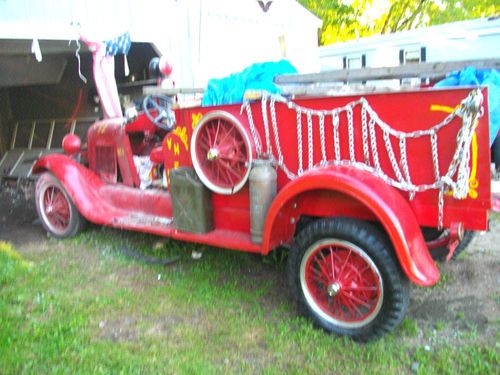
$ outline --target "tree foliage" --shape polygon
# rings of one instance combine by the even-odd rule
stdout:
[[[450,22],[485,17],[500,16],[500,5],[498,0],[299,0],[299,2],[324,21],[320,34],[320,43],[323,45],[376,34],[390,33]]]

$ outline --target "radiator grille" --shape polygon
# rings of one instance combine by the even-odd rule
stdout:
[[[96,171],[101,177],[105,182],[117,182],[117,174],[116,159],[114,150],[114,146],[97,146],[95,155],[96,167]]]

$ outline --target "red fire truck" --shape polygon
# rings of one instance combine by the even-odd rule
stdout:
[[[147,96],[137,117],[114,118],[98,121],[88,130],[87,143],[83,148],[78,137],[69,134],[62,143],[65,154],[48,155],[38,160],[32,171],[40,175],[36,189],[36,206],[43,226],[54,237],[63,238],[77,234],[87,221],[102,225],[143,232],[189,242],[266,255],[280,246],[289,249],[287,272],[291,293],[306,316],[323,329],[361,341],[377,338],[389,331],[401,321],[409,304],[409,282],[422,286],[433,286],[441,276],[432,256],[446,249],[449,259],[466,232],[487,230],[490,189],[487,97],[485,88],[468,87],[448,89],[419,88],[392,92],[360,92],[355,94],[287,97],[263,92],[234,105],[184,107],[158,95]]]

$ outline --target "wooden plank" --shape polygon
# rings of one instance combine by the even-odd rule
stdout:
[[[362,84],[352,84],[346,85],[342,84],[330,85],[322,85],[320,86],[312,84],[298,84],[296,85],[291,85],[281,86],[281,94],[285,96],[313,96],[311,97],[326,96],[363,95],[373,93],[401,92],[406,91],[413,91],[419,88],[418,86],[402,85],[392,87],[388,86],[377,86]]]
[[[155,86],[143,86],[143,95],[157,95],[174,96],[178,94],[199,94],[197,93],[203,94],[206,90],[203,88],[162,88]]]
[[[117,84],[118,89],[124,88],[135,87],[150,85],[155,84],[157,81],[157,79],[149,79],[145,80],[142,80]]]
[[[33,55],[22,56],[18,55],[9,55],[0,57],[0,87],[27,86],[46,84],[59,84],[68,62],[67,58],[61,56],[51,55],[44,55],[42,62],[37,62]]]
[[[400,79],[409,77],[428,78],[436,78],[445,76],[449,72],[462,69],[468,66],[473,66],[478,69],[487,69],[491,68],[500,69],[500,59],[488,59],[484,60],[473,60],[450,62],[438,62],[404,65],[395,67],[369,68],[331,71],[319,73],[277,76],[274,80],[275,84],[282,85],[283,95],[315,95],[336,93],[337,95],[346,94],[345,90],[336,86],[318,87],[314,86],[306,87],[307,84],[335,82],[358,82],[370,80],[389,79]],[[204,94],[205,88],[162,88],[155,86],[143,86],[143,95],[159,95],[174,96],[178,94]],[[385,91],[394,91],[394,88],[372,88],[361,85],[357,85],[356,90],[364,92]],[[303,87],[297,86],[285,86],[288,85],[300,85]],[[348,92],[353,92],[352,87]]]
[[[291,75],[283,75],[275,77],[274,82],[281,85],[290,84],[304,84],[322,82],[345,82],[373,80],[386,79],[400,79],[409,77],[430,78],[441,77],[454,70],[460,70],[466,67],[472,66],[477,69],[500,69],[500,59],[484,59],[482,60],[471,60],[451,62],[435,62],[403,65],[394,67],[370,68],[339,70],[318,73]]]

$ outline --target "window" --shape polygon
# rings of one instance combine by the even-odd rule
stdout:
[[[352,58],[348,58],[347,63],[347,68],[350,69],[357,69],[362,67],[361,62],[361,58],[359,57],[356,57]]]
[[[366,65],[366,56],[367,55],[363,54],[361,55],[350,57],[344,57],[343,60],[343,68],[346,69],[357,69],[364,68]]]
[[[420,47],[422,48],[402,49],[399,52],[399,57],[400,63],[401,65],[406,64],[415,64],[426,62],[426,47]]]
[[[420,63],[420,50],[408,50],[404,51],[404,64],[407,64]]]

